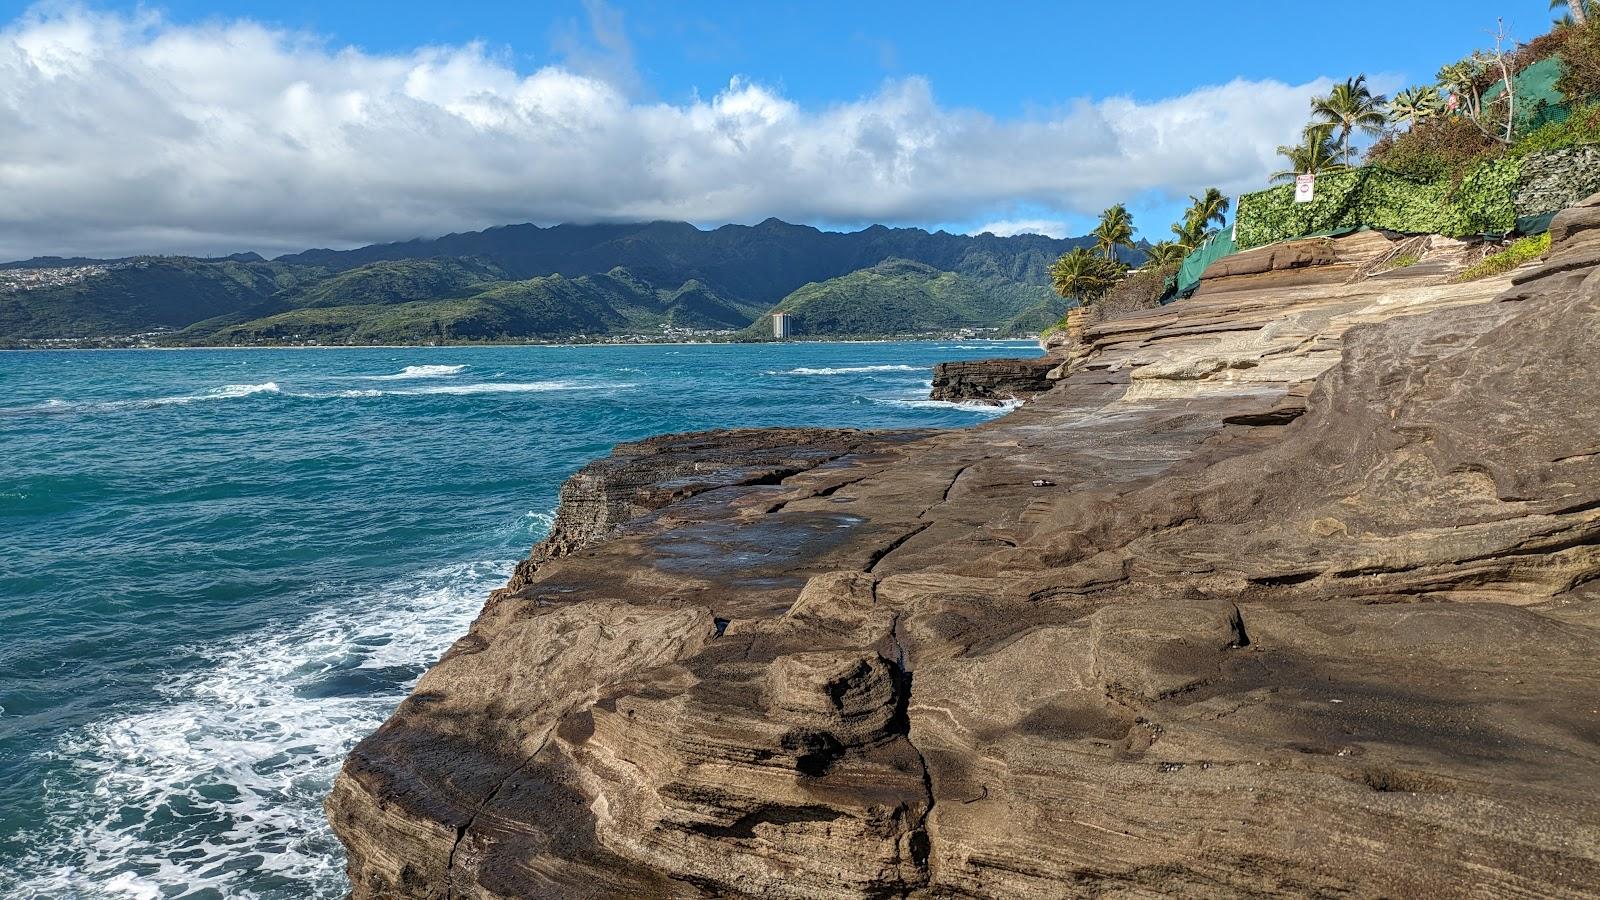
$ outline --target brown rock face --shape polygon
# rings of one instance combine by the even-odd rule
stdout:
[[[1600,896],[1600,273],[1576,263],[1595,228],[1571,214],[1546,265],[1505,278],[1456,286],[1442,257],[1410,277],[1357,278],[1374,236],[1332,242],[1284,283],[1273,266],[1210,279],[1192,299],[1086,329],[1090,349],[1053,388],[1006,417],[970,431],[896,434],[796,431],[687,435],[626,446],[573,478],[556,531],[382,728],[354,749],[328,803],[357,897],[907,897]]]
[[[934,367],[930,399],[957,402],[977,402],[993,404],[1028,399],[1051,388],[1054,384],[1047,376],[1061,361],[1047,357],[1025,359],[996,359],[940,363]]]

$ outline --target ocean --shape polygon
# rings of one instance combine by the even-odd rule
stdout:
[[[0,353],[0,809],[0,897],[235,898],[339,898],[346,890],[341,849],[324,822],[320,804],[348,748],[383,721],[429,663],[468,627],[485,597],[550,526],[561,481],[616,443],[667,432],[742,426],[965,427],[1001,411],[925,400],[933,362],[1036,353],[1032,342],[881,343]]]

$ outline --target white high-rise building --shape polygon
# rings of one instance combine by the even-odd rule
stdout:
[[[783,313],[776,313],[772,315],[773,337],[780,340],[787,339],[792,335],[792,318],[789,314]]]

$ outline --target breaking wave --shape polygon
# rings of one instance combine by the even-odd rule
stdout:
[[[421,365],[405,367],[401,372],[387,375],[359,376],[365,380],[387,381],[447,377],[459,374],[469,367],[465,365]]]
[[[827,368],[800,367],[780,372],[775,371],[766,373],[772,375],[827,376],[881,372],[927,372],[928,368],[899,364],[883,364],[858,366]]]
[[[149,409],[186,405],[198,402],[238,399],[261,394],[282,394],[281,389],[275,381],[256,384],[229,384],[200,393],[151,398],[104,401],[72,401],[53,399],[37,406],[0,410],[2,415],[47,414],[60,414],[90,412],[109,412],[134,409]]]
[[[1021,400],[1007,400],[992,404],[978,401],[949,401],[926,399],[868,398],[873,403],[915,408],[950,409],[994,416],[1013,410],[1023,405]]]
[[[504,583],[514,563],[508,561],[480,561],[418,573],[404,583],[332,606],[310,616],[193,651],[203,664],[156,687],[163,700],[155,708],[110,716],[70,733],[46,753],[53,763],[68,765],[44,790],[57,799],[47,820],[34,829],[6,896],[154,898],[182,896],[270,897],[248,886],[283,880],[294,896],[341,897],[347,889],[342,872],[343,852],[325,822],[322,803],[349,748],[384,720],[428,665],[466,630],[488,591]],[[539,515],[529,521],[536,527],[548,520]]]
[[[311,398],[363,398],[389,396],[471,395],[513,393],[532,393],[578,389],[585,386],[573,381],[541,381],[537,382],[491,382],[464,384],[448,384],[389,389],[364,389],[339,391],[328,394],[311,393],[295,395]],[[608,385],[608,387],[630,387],[633,385]]]

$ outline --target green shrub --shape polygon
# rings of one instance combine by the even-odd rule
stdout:
[[[1562,75],[1555,85],[1564,97],[1571,99],[1600,98],[1600,16],[1596,16],[1584,27],[1575,26],[1562,30],[1565,40],[1560,52],[1564,63]]]
[[[1168,280],[1177,273],[1180,264],[1175,263],[1162,266],[1150,266],[1132,273],[1112,287],[1106,294],[1089,307],[1087,314],[1093,322],[1110,321],[1123,318],[1137,311],[1157,307],[1165,293]]]
[[[1544,255],[1551,247],[1551,235],[1547,232],[1541,235],[1519,239],[1505,250],[1487,257],[1475,266],[1469,268],[1456,277],[1455,282],[1468,282],[1504,273]]]
[[[1420,256],[1416,254],[1405,254],[1388,260],[1378,267],[1376,271],[1381,272],[1387,272],[1407,268],[1420,262]]]
[[[1600,101],[1575,106],[1565,121],[1549,123],[1530,132],[1518,140],[1509,152],[1514,155],[1525,155],[1537,151],[1561,149],[1579,145],[1600,143]]]
[[[1458,179],[1484,159],[1497,154],[1502,145],[1490,138],[1465,118],[1452,116],[1423,121],[1406,132],[1385,135],[1370,148],[1365,158],[1368,163],[1412,178],[1431,181],[1445,178]]]

